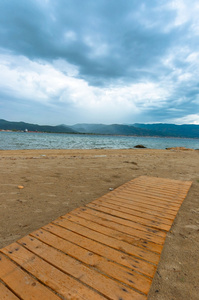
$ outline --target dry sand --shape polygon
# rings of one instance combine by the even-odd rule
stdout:
[[[193,184],[187,197],[183,203],[171,229],[167,236],[157,273],[156,273],[148,299],[165,300],[194,300],[199,299],[199,181],[199,151],[165,150],[134,149],[130,150],[46,150],[0,151],[0,164],[1,168],[0,181],[0,248],[12,242],[73,209],[83,205],[107,193],[110,188],[115,188],[130,180],[141,175],[161,177],[183,180],[192,180]],[[17,187],[24,186],[23,190]]]

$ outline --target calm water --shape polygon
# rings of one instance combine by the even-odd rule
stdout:
[[[164,149],[167,147],[177,147],[179,146],[196,149],[199,149],[199,139],[187,139],[165,138],[141,137],[112,136],[89,135],[67,134],[56,134],[38,133],[4,132],[0,132],[0,149],[3,150],[28,149],[103,149],[101,148],[110,149],[125,149],[132,148],[136,145],[141,144],[148,148],[159,149]]]

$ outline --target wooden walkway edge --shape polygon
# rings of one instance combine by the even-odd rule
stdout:
[[[191,186],[192,182],[142,176],[125,184],[83,207],[78,208],[48,224],[0,250],[0,300],[13,300],[19,299],[30,300],[73,299],[90,300],[106,299],[125,300],[146,300],[160,257],[167,233],[170,229],[177,213]]]

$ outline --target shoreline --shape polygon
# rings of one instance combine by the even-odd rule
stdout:
[[[171,230],[167,236],[157,273],[154,278],[148,300],[167,299],[175,299],[184,300],[197,298],[199,291],[198,283],[199,273],[196,262],[199,261],[199,238],[198,234],[199,228],[198,218],[199,214],[198,204],[199,194],[199,170],[198,166],[199,156],[199,151],[186,151],[178,150],[174,151],[154,149],[95,149],[89,150],[41,149],[39,150],[0,150],[0,159],[1,172],[0,179],[1,193],[0,212],[0,248],[13,242],[77,207],[82,206],[109,192],[110,188],[115,188],[132,179],[142,175],[169,178],[179,180],[191,180],[193,184],[177,215]],[[23,190],[17,187],[23,185]]]

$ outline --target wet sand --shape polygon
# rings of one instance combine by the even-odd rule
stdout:
[[[160,263],[154,279],[148,299],[154,299],[158,300],[165,299],[193,300],[198,299],[199,289],[199,269],[198,265],[199,255],[199,151],[132,149],[130,150],[36,150],[0,151],[0,165],[1,169],[0,178],[0,248],[14,241],[75,208],[83,205],[109,192],[109,188],[115,188],[136,177],[144,175],[183,180],[192,180],[193,184],[187,197],[182,205],[171,229],[167,236]]]

